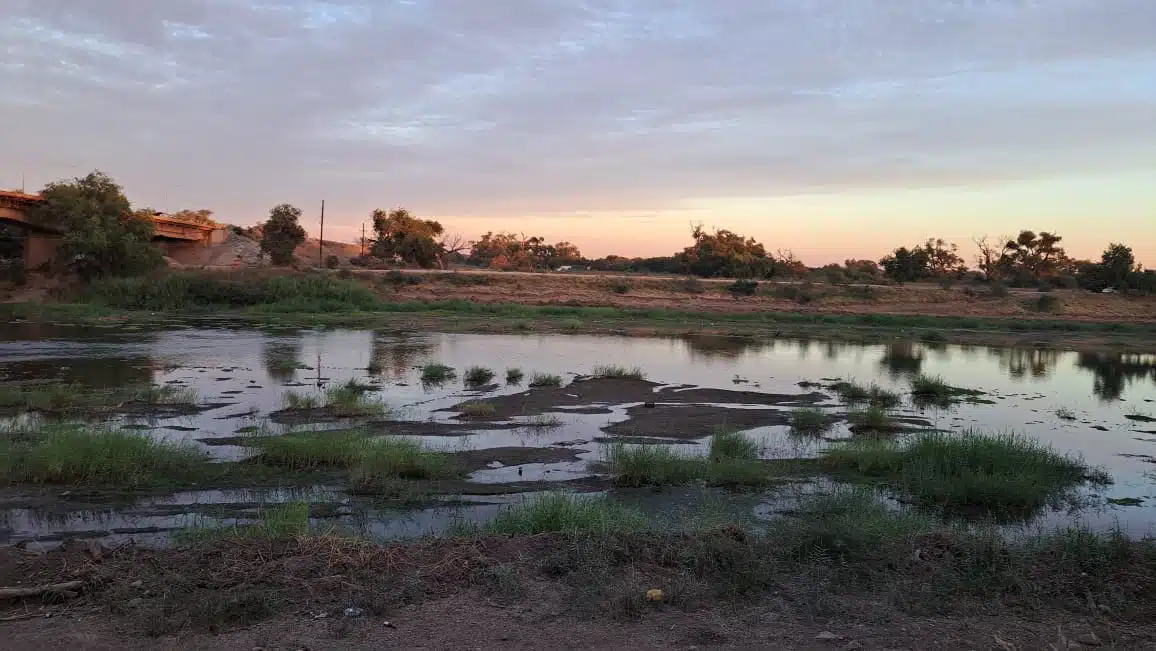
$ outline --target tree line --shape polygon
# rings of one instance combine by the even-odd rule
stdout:
[[[804,277],[817,272],[830,282],[904,282],[972,280],[1016,286],[1060,286],[1098,291],[1109,290],[1156,293],[1156,272],[1137,265],[1131,248],[1121,243],[1111,243],[1097,260],[1076,260],[1066,254],[1060,234],[1023,230],[1013,237],[975,237],[974,267],[969,267],[956,245],[936,237],[914,246],[900,246],[879,260],[851,260],[811,270],[787,250],[772,251],[753,238],[725,229],[708,230],[701,225],[691,227],[691,244],[669,256],[634,258],[612,255],[594,259],[585,258],[573,243],[507,232],[487,232],[474,242],[448,233],[439,221],[417,217],[403,207],[375,210],[369,215],[374,229],[365,254],[350,261],[356,266],[385,268],[401,265],[444,269],[456,264],[492,269],[538,271],[578,265],[599,271],[683,274],[709,278],[763,279]],[[83,177],[50,183],[40,192],[44,202],[31,208],[28,219],[61,225],[65,233],[56,253],[59,262],[83,278],[144,273],[164,264],[162,254],[150,244],[155,230],[149,217],[160,213],[148,208],[133,209],[122,188],[103,172],[95,171]],[[273,207],[265,221],[250,232],[258,237],[261,250],[275,266],[293,264],[295,250],[307,239],[300,221],[303,211],[287,203]],[[182,210],[167,216],[196,223],[211,223],[210,210]]]

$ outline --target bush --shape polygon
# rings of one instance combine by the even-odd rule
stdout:
[[[289,204],[281,204],[271,209],[269,219],[264,223],[260,245],[262,252],[268,254],[273,264],[282,266],[291,264],[294,259],[294,251],[305,241],[306,235],[305,230],[300,225],[301,210]]]
[[[1009,295],[1009,291],[1006,285],[998,281],[990,283],[988,293],[990,297],[999,298],[1004,298]]]
[[[1034,309],[1039,312],[1050,313],[1060,312],[1062,308],[1062,303],[1061,299],[1054,295],[1048,294],[1042,294],[1034,303]]]
[[[325,264],[326,268],[331,269],[337,269],[341,265],[340,258],[336,255],[331,254],[325,258]]]
[[[677,282],[676,286],[678,290],[686,293],[697,294],[701,294],[705,292],[705,286],[702,281],[695,277],[688,277]]]
[[[627,281],[619,279],[612,282],[608,286],[611,291],[618,294],[626,294],[631,291],[632,287]]]
[[[322,274],[263,276],[248,274],[214,274],[178,272],[155,277],[109,278],[93,282],[85,291],[85,298],[93,302],[120,309],[163,311],[215,307],[260,307],[269,311],[315,313],[325,312],[370,311],[380,306],[379,300],[369,289],[355,282],[335,278]]]
[[[727,291],[736,296],[753,296],[756,292],[758,286],[758,282],[750,279],[738,279],[726,286]]]

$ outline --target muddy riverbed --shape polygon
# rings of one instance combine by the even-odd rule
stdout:
[[[247,456],[246,438],[357,427],[382,436],[406,436],[460,458],[469,475],[429,503],[407,508],[350,493],[338,483],[264,487],[209,486],[141,497],[51,488],[5,487],[0,494],[0,544],[51,547],[70,537],[163,544],[175,529],[249,521],[270,504],[309,501],[312,520],[388,539],[442,530],[463,519],[481,521],[528,493],[559,488],[594,493],[610,488],[597,466],[606,443],[616,441],[705,451],[705,440],[718,428],[741,429],[759,440],[766,459],[809,458],[834,441],[854,436],[835,387],[838,382],[874,383],[905,397],[892,415],[906,429],[1017,431],[1081,456],[1112,474],[1112,485],[1088,490],[1084,508],[1043,513],[1017,525],[1032,528],[1079,522],[1101,530],[1118,524],[1136,536],[1147,533],[1156,521],[1156,356],[952,346],[898,340],[883,346],[779,339],[759,342],[724,338],[634,338],[573,335],[482,335],[339,330],[287,331],[217,328],[152,330],[129,328],[59,328],[13,324],[0,328],[0,380],[6,388],[46,382],[94,392],[151,384],[195,391],[195,407],[145,409],[129,400],[112,417],[112,424],[172,440],[189,441],[223,463]],[[754,520],[786,508],[816,478],[763,493],[611,490],[613,498],[636,502],[651,512],[689,508],[702,499]],[[351,379],[387,411],[353,418],[323,407],[287,407],[287,391],[308,398]],[[921,408],[910,402],[909,381],[918,374],[940,376],[953,386],[975,390],[951,405]],[[802,407],[821,408],[836,424],[820,437],[799,437],[789,430],[791,410]],[[642,369],[647,379],[588,377],[603,365]],[[423,366],[432,362],[453,367],[456,376],[442,382],[422,382]],[[494,377],[471,388],[463,377],[473,365],[494,370]],[[537,375],[558,375],[562,386],[528,386]],[[507,368],[523,371],[520,381],[507,383]]]

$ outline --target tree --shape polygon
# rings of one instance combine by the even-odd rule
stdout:
[[[972,239],[979,250],[976,259],[977,265],[989,280],[997,281],[1002,279],[1004,274],[1010,267],[1009,252],[1005,245],[1009,238],[1005,236],[998,237],[999,244],[992,244],[986,234]]]
[[[1125,292],[1134,284],[1134,277],[1139,271],[1131,248],[1119,243],[1112,243],[1102,254],[1098,275],[1102,284],[1106,287],[1112,287]]]
[[[576,245],[564,241],[549,245],[542,237],[536,236],[527,237],[523,234],[486,232],[479,240],[472,243],[470,255],[467,259],[471,264],[499,269],[551,269],[561,265],[571,264],[582,260],[581,254]]]
[[[1052,275],[1068,261],[1064,248],[1058,246],[1063,237],[1047,232],[1036,233],[1025,229],[1013,240],[1009,240],[1004,246],[1005,259],[1010,265],[1018,281],[1022,283],[1029,280],[1038,282],[1042,278]]]
[[[717,229],[712,233],[708,233],[701,224],[692,228],[693,244],[682,251],[680,257],[689,273],[702,277],[767,278],[775,274],[776,262],[766,251],[762,244],[749,237],[744,237],[728,230]]]
[[[193,209],[184,209],[164,215],[166,218],[196,224],[216,224],[212,217],[213,213],[211,210],[203,209],[191,210]]]
[[[889,255],[881,259],[880,264],[883,268],[885,276],[898,282],[912,282],[931,277],[929,253],[925,247],[915,247],[911,249],[904,247],[899,247]]]
[[[56,252],[56,260],[86,280],[99,277],[131,275],[146,272],[164,264],[163,256],[151,243],[155,228],[151,221],[134,214],[122,188],[101,171],[94,171],[86,176],[48,184],[41,192],[44,201],[28,210],[28,220],[54,226],[65,232]]]
[[[263,252],[268,254],[272,263],[276,265],[290,265],[294,260],[294,251],[306,240],[306,232],[299,222],[301,210],[289,204],[281,204],[271,209],[269,218],[263,226],[260,247]]]
[[[923,249],[927,256],[927,271],[933,277],[940,277],[957,276],[966,271],[966,265],[964,261],[958,254],[958,247],[955,243],[949,244],[940,238],[929,238],[924,245]]]
[[[376,238],[371,245],[371,254],[376,257],[388,260],[395,259],[424,268],[444,267],[443,257],[444,249],[438,238],[444,234],[444,227],[438,221],[415,218],[408,210],[400,207],[387,212],[376,208],[371,215]]]

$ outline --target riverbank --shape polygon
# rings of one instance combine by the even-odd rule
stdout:
[[[0,319],[90,325],[127,323],[159,326],[213,322],[304,327],[322,326],[499,333],[531,332],[676,336],[733,336],[765,340],[777,337],[813,337],[862,342],[902,339],[975,345],[1030,346],[1121,352],[1152,352],[1156,347],[1156,299],[1058,291],[1047,293],[1018,291],[1001,296],[927,286],[890,287],[805,285],[772,285],[749,296],[731,296],[726,283],[679,279],[642,278],[635,280],[551,274],[361,272],[349,275],[254,272],[220,273],[198,272],[108,281],[62,296],[59,300],[0,304]]]

